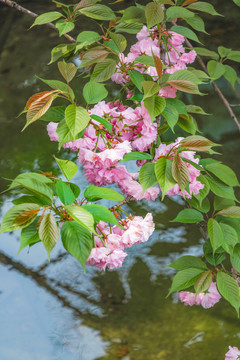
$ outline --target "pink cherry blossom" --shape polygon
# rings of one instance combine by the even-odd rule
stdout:
[[[178,293],[178,297],[180,301],[184,303],[186,305],[192,306],[195,305],[195,294],[187,291],[182,291]]]
[[[57,141],[57,142],[59,141],[58,136],[56,131],[58,126],[58,123],[54,122],[49,122],[47,126],[47,130],[49,137],[51,141]]]
[[[200,305],[205,309],[207,309],[213,307],[221,298],[221,296],[218,291],[216,285],[216,283],[212,282],[207,292],[203,293],[203,292],[197,295],[193,293],[187,291],[183,291],[179,292],[178,297],[180,301],[187,305],[193,306],[194,305]]]
[[[240,358],[240,351],[237,347],[233,347],[229,346],[229,350],[225,355],[225,360],[236,360]]]
[[[106,268],[113,269],[119,267],[121,267],[124,260],[127,255],[123,250],[136,244],[147,241],[153,232],[155,227],[153,221],[152,214],[148,213],[145,217],[137,216],[133,218],[129,218],[122,220],[122,226],[126,229],[124,230],[117,226],[113,226],[110,231],[109,226],[105,223],[101,221],[98,225],[98,227],[105,236],[104,241],[105,247],[102,242],[96,234],[94,238],[95,245],[91,251],[89,258],[87,260],[86,265],[93,266],[105,271]],[[101,234],[99,231],[99,237]]]

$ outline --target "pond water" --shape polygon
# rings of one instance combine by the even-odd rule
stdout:
[[[84,275],[77,260],[67,255],[59,242],[52,254],[52,262],[48,263],[45,251],[39,243],[29,250],[24,249],[18,256],[19,233],[0,234],[0,360],[160,360],[222,360],[229,345],[240,346],[240,324],[233,309],[223,300],[211,309],[189,308],[178,302],[175,296],[165,298],[174,272],[164,266],[183,254],[201,255],[202,239],[195,225],[181,226],[169,222],[182,207],[181,201],[167,199],[163,205],[159,200],[150,204],[144,201],[130,204],[125,209],[143,216],[149,211],[153,213],[156,226],[156,231],[148,242],[131,248],[122,268],[104,273],[89,267]],[[22,171],[52,170],[58,174],[51,154],[57,154],[56,143],[49,142],[44,123],[37,123],[20,132],[25,121],[24,117],[15,117],[23,108],[27,99],[34,93],[46,89],[34,75],[46,78],[59,78],[54,65],[46,66],[51,48],[59,43],[58,35],[43,27],[27,31],[32,21],[26,16],[0,6],[0,127],[0,164],[1,168],[0,191],[5,190],[7,182],[4,178],[12,179]],[[200,128],[205,135],[224,144],[222,158],[239,174],[239,134],[225,109],[210,89],[205,89],[210,95],[195,100],[191,95],[186,98],[189,103],[196,101],[209,113],[216,114],[208,118],[199,117]],[[236,32],[240,17],[239,7],[222,2],[222,7],[217,7],[220,12],[224,11],[227,17],[224,27],[219,20],[209,18],[207,30],[214,35],[214,48],[220,44],[228,46],[231,40],[232,47],[239,50]],[[48,1],[35,2],[22,1],[25,6],[38,13],[54,9]],[[220,81],[220,85],[232,103],[239,103],[239,95],[231,90],[227,83]],[[1,216],[11,207],[11,196],[7,194],[1,197]],[[87,185],[80,168],[75,180],[83,189]],[[93,27],[92,22],[81,23],[81,29]],[[77,78],[75,82],[80,91],[82,85]]]

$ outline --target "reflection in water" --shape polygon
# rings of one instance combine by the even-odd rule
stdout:
[[[158,201],[149,205],[146,201],[129,204],[128,211],[144,216],[149,211],[153,212],[156,225],[156,231],[147,243],[130,248],[122,269],[103,273],[94,268],[88,267],[85,275],[76,260],[65,253],[60,241],[54,250],[51,263],[47,263],[47,256],[41,244],[35,245],[29,252],[25,249],[18,255],[19,233],[9,234],[1,234],[0,271],[1,276],[0,287],[0,360],[7,360],[144,360],[221,360],[229,344],[238,345],[240,341],[239,323],[233,310],[222,301],[212,309],[206,311],[197,307],[189,308],[177,302],[176,296],[165,299],[173,272],[170,268],[163,266],[175,260],[180,255],[192,254],[201,257],[201,238],[194,225],[184,226],[169,225],[170,221],[183,206],[180,199],[167,199],[165,205]],[[43,78],[59,78],[54,72],[54,65],[49,68],[45,66],[49,59],[50,48],[58,44],[57,34],[52,34],[43,28],[27,32],[26,24],[31,25],[31,20],[8,9],[2,9],[5,21],[1,25],[2,33],[8,34],[7,41],[0,40],[1,57],[0,62],[0,122],[4,129],[0,134],[1,139],[0,160],[1,172],[5,178],[14,178],[20,171],[52,170],[54,165],[51,154],[56,153],[56,144],[49,142],[44,128],[46,124],[35,124],[24,132],[20,133],[24,123],[24,118],[16,119],[16,115],[21,111],[27,98],[34,93],[46,89],[32,75],[36,73]],[[239,166],[239,160],[235,155],[239,150],[239,136],[232,133],[235,129],[225,110],[220,107],[218,98],[211,94],[208,102],[205,96],[198,100],[208,113],[217,113],[217,127],[215,118],[206,121],[200,116],[201,128],[205,134],[225,142],[224,159],[237,170]],[[83,189],[87,184],[80,171],[76,180]],[[10,198],[6,197],[0,213],[5,213],[10,205]],[[46,7],[45,0],[35,4],[39,13],[44,11]],[[6,181],[0,179],[1,191],[6,187]],[[196,102],[194,97],[189,97],[187,101]],[[14,20],[14,27],[8,25]],[[231,102],[238,101],[233,97]]]

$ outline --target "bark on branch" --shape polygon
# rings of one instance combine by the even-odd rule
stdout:
[[[232,119],[235,123],[240,133],[240,124],[235,114],[232,109],[230,104],[223,94],[222,92],[217,85],[215,81],[213,81],[212,84],[215,91],[218,95],[227,109]],[[201,57],[198,55],[197,54],[197,59],[204,72],[209,75],[207,68]],[[187,38],[185,41],[188,47],[193,48],[192,44],[191,43]]]

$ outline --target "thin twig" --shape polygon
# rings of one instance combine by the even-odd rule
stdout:
[[[240,125],[236,116],[232,110],[230,104],[221,91],[217,85],[215,81],[212,81],[212,84],[215,91],[221,99],[228,111],[231,117],[235,123],[239,131],[240,131]],[[197,59],[204,72],[209,75],[207,68],[201,57],[198,55],[197,54]],[[189,40],[187,38],[185,41],[188,47],[193,48],[193,47]]]
[[[240,107],[240,104],[230,104],[231,107]]]
[[[25,8],[13,1],[9,0],[0,0],[0,3],[2,3],[10,7],[14,8],[19,11],[28,15],[34,18],[38,17],[38,14],[35,13]],[[64,37],[69,41],[72,43],[76,42],[75,41],[75,39],[69,35],[68,34],[64,34]],[[59,31],[53,23],[47,23],[46,25],[50,28],[56,30],[54,31]]]
[[[133,198],[133,197],[129,195],[126,197],[126,198],[114,206],[109,209],[114,210],[115,210],[121,206],[134,199]]]

